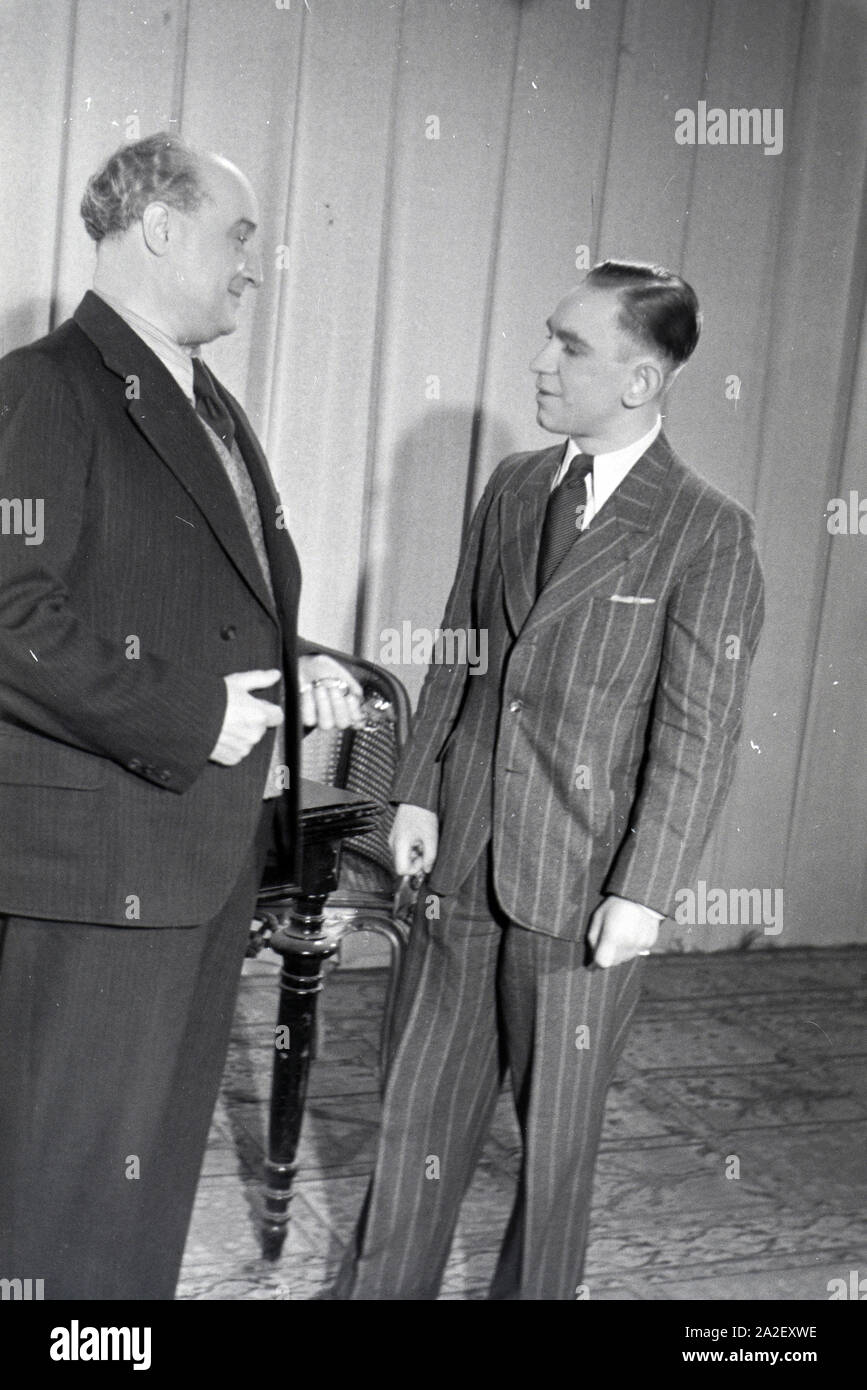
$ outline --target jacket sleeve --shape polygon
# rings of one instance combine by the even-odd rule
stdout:
[[[694,878],[703,849],[723,804],[733,776],[749,671],[763,621],[763,578],[754,543],[752,519],[739,508],[731,508],[676,583],[668,601],[662,655],[649,728],[646,760],[626,835],[604,886],[605,890],[669,915],[673,910],[676,891]]]
[[[417,805],[434,811],[438,809],[442,753],[460,712],[469,669],[465,662],[449,664],[435,662],[429,666],[421,692],[411,734],[395,772],[391,794],[392,802]],[[495,500],[500,490],[502,471],[509,460],[505,459],[492,475],[478,504],[465,540],[456,575],[446,606],[441,628],[469,631],[476,625],[474,597],[483,551],[496,544],[495,519]]]
[[[0,363],[0,492],[8,504],[28,502],[34,516],[43,515],[43,534],[27,536],[6,523],[0,535],[0,715],[31,730],[110,759],[168,791],[184,792],[201,772],[218,737],[225,711],[226,693],[223,678],[153,654],[142,653],[138,661],[127,660],[123,646],[100,635],[73,610],[66,579],[78,560],[93,439],[83,404],[55,364],[26,348]]]

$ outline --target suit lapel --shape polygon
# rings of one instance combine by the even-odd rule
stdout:
[[[96,295],[88,291],[73,318],[99,350],[107,368],[123,380],[128,415],[197,505],[223,548],[268,614],[276,620],[277,616],[248,531],[232,487],[189,402],[173,377],[137,334]],[[252,432],[244,416],[239,434],[242,451],[249,455]],[[129,399],[131,379],[137,384]],[[262,516],[275,516],[273,509]]]
[[[643,546],[655,538],[665,495],[665,484],[672,455],[666,439],[661,433],[635,465],[568,552],[544,589],[527,610],[524,629],[528,633],[550,621],[560,618],[565,610],[604,591],[611,592],[620,574]],[[535,551],[537,555],[544,510],[538,521]]]
[[[541,533],[553,479],[563,457],[563,445],[558,445],[534,456],[532,460],[521,472],[514,483],[505,488],[500,497],[500,553],[507,613],[515,635],[520,631],[536,600],[536,577]]]

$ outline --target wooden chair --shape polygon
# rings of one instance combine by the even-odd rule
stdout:
[[[388,839],[395,812],[388,799],[396,762],[409,733],[410,709],[408,694],[399,679],[382,666],[347,653],[322,648],[351,672],[363,687],[366,724],[360,729],[322,731],[318,727],[305,735],[302,746],[302,777],[358,793],[375,802],[383,809],[373,829],[343,841],[338,888],[327,897],[323,930],[338,943],[351,931],[374,931],[387,938],[391,951],[391,964],[381,1032],[380,1058],[383,1075],[387,1061],[395,997],[413,910],[413,893],[394,873]],[[252,933],[248,955],[255,955],[271,934],[268,921]]]

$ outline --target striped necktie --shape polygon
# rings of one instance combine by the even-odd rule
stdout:
[[[565,476],[554,490],[549,499],[542,530],[537,571],[537,593],[544,588],[580,533],[586,508],[586,491],[585,480],[592,471],[594,459],[591,455],[581,453],[573,458]]]

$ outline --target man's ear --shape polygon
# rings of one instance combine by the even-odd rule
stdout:
[[[156,201],[148,204],[142,215],[142,230],[145,243],[152,253],[160,256],[165,255],[169,247],[169,208],[165,203]]]
[[[628,408],[636,408],[646,405],[664,392],[668,378],[660,363],[652,358],[639,360],[634,366],[629,382],[622,398],[624,405]]]

